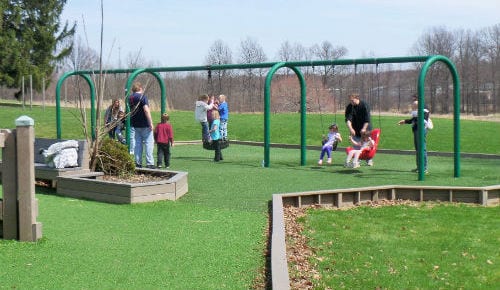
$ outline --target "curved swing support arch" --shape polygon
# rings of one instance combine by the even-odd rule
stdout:
[[[424,94],[425,92],[425,81],[426,75],[430,67],[435,63],[439,61],[444,63],[449,69],[453,79],[454,99],[454,130],[453,128],[454,136],[454,177],[460,177],[460,86],[458,73],[455,66],[448,57],[440,55],[435,55],[429,57],[425,62],[421,70],[418,81],[417,94],[418,92],[418,133],[419,143],[422,144],[424,139],[424,116],[425,98]],[[418,180],[424,180],[424,155],[423,148],[421,145],[417,153],[419,161],[419,166],[418,170],[419,174]]]
[[[277,70],[284,67],[287,67],[293,70],[299,79],[301,90],[300,114],[301,124],[301,165],[304,166],[306,162],[306,82],[303,74],[298,68],[285,62],[281,62],[272,66],[266,77],[264,91],[264,164],[263,162],[264,167],[269,167],[270,163],[270,123],[271,91],[271,85],[272,79]]]
[[[61,127],[61,114],[60,94],[61,88],[65,80],[69,77],[74,75],[79,76],[85,79],[89,86],[91,102],[91,126],[92,138],[95,138],[96,114],[95,109],[95,86],[93,81],[88,73],[75,71],[70,72],[66,73],[58,80],[56,87],[56,122],[57,138],[61,139],[62,132]]]

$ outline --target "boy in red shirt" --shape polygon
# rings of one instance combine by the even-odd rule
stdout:
[[[165,167],[168,169],[170,165],[170,147],[174,145],[174,137],[172,125],[169,122],[169,115],[165,113],[161,117],[161,123],[158,123],[154,130],[154,139],[157,146],[157,167],[160,168],[162,167],[162,162],[164,159]]]

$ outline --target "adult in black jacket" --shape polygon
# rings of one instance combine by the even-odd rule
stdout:
[[[371,121],[370,108],[368,104],[362,100],[360,98],[359,94],[349,94],[349,100],[350,102],[347,106],[345,110],[345,121],[351,135],[355,141],[360,142],[362,133],[367,131],[371,131]],[[374,161],[370,160],[367,160],[367,165],[372,166]]]

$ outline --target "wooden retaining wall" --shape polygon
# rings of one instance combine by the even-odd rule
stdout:
[[[176,200],[188,192],[188,173],[179,171],[168,171],[174,175],[167,179],[156,181],[136,183],[116,182],[102,179],[103,172],[94,172],[86,174],[59,177],[57,183],[57,194],[62,196],[119,204],[143,203],[164,200]],[[167,171],[151,169],[141,169],[142,173],[155,173],[162,174]]]
[[[273,195],[273,209],[271,243],[271,261],[272,283],[273,289],[290,289],[288,269],[286,253],[285,232],[285,225],[283,213],[283,206],[303,207],[314,205],[318,205],[341,208],[344,207],[351,207],[359,204],[383,200],[398,200],[455,202],[479,204],[485,206],[495,206],[500,205],[500,185],[489,186],[485,187],[454,187],[432,186],[410,186],[389,185],[383,186],[329,190],[276,194]]]

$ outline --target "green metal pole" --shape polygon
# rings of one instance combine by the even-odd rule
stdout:
[[[96,106],[95,89],[92,85],[90,89],[91,91],[90,97],[91,101],[91,124],[92,140],[95,140],[96,138]],[[82,75],[82,77],[87,78],[85,79],[91,80],[90,76],[88,75]]]
[[[157,78],[159,81],[159,83],[161,91],[161,114],[163,114],[167,112],[167,96],[166,87],[164,81],[159,74],[156,73],[154,74],[157,74]]]
[[[460,88],[460,80],[458,72],[455,66],[452,62],[448,60],[449,61],[445,62],[452,73],[454,90],[454,177],[458,178],[461,174],[461,168],[460,163],[461,165],[460,152],[461,154],[460,145],[460,139],[461,141],[460,134],[460,97],[461,93]]]
[[[301,130],[301,166],[306,165],[306,154],[307,150],[306,137],[306,115],[307,111],[306,100],[307,91],[306,86],[306,82],[303,73],[298,68],[289,66],[295,73],[299,79],[301,90],[301,103],[300,107],[301,109],[300,118],[301,122],[300,126]]]
[[[270,110],[271,104],[270,100],[271,92],[271,82],[273,76],[277,70],[285,65],[285,62],[280,62],[271,67],[266,77],[264,91],[264,165],[267,169],[270,165]]]
[[[56,137],[61,140],[61,132],[62,134],[61,127],[61,122],[60,101],[60,93],[62,85],[65,79],[69,77],[69,76],[73,74],[73,72],[67,72],[59,79],[57,84],[56,87]]]
[[[460,177],[460,83],[458,73],[454,65],[447,57],[440,55],[433,56],[430,56],[423,66],[418,81],[418,96],[419,100],[418,117],[418,133],[419,143],[422,144],[424,137],[424,104],[425,78],[428,70],[433,63],[440,61],[446,64],[452,75],[454,90],[454,177]],[[418,177],[420,181],[424,181],[423,163],[424,159],[422,146],[420,146],[418,154],[419,166],[419,175]]]
[[[316,61],[296,61],[286,62],[286,66],[293,67],[310,66],[333,65],[349,65],[360,64],[395,63],[424,62],[430,57],[428,56],[410,56],[406,57],[397,57],[375,58],[351,59],[320,60]],[[210,70],[250,69],[251,68],[269,68],[281,62],[266,62],[264,63],[238,64],[232,64],[210,65]],[[165,67],[147,68],[146,70],[150,72],[164,72],[187,71],[207,71],[207,66],[194,66],[172,67]],[[106,74],[117,73],[133,73],[137,69],[111,69],[101,71]],[[98,74],[99,70],[83,70],[77,72],[81,74]]]
[[[460,166],[460,83],[458,71],[452,61],[448,58],[441,55],[433,57],[446,64],[452,75],[454,91],[454,177],[459,178],[461,169]]]
[[[95,97],[95,87],[93,82],[91,78],[86,74],[81,74],[77,71],[73,71],[64,74],[58,81],[56,88],[56,130],[57,138],[60,139],[62,138],[61,122],[60,94],[61,88],[64,81],[66,79],[70,76],[75,75],[79,75],[86,80],[89,86],[90,91],[91,103],[91,107],[94,106],[92,112],[91,108],[91,115],[93,113],[94,118],[92,118],[91,122],[92,138],[95,138],[95,107],[94,103]]]
[[[158,81],[160,87],[161,93],[161,114],[162,114],[166,112],[166,87],[163,79],[162,79],[160,74],[156,72],[146,70],[146,72],[148,72],[154,76]]]
[[[425,89],[425,83],[424,85],[425,78],[425,74],[422,82],[419,78],[418,93],[418,107],[417,130],[418,128],[417,135],[417,141],[416,141],[419,145],[416,152],[418,161],[418,180],[423,181],[425,176],[424,167],[424,161],[425,159],[423,147],[422,145],[425,137],[424,119],[425,95],[424,97]]]
[[[288,67],[294,71],[299,79],[300,84],[301,88],[301,166],[305,165],[306,161],[306,153],[307,151],[306,140],[306,84],[305,79],[301,71],[297,68],[292,66],[288,66],[286,62],[282,62],[276,64],[271,68],[266,77],[265,85],[264,90],[264,167],[270,167],[270,125],[271,87],[272,78],[277,70],[283,67]]]

